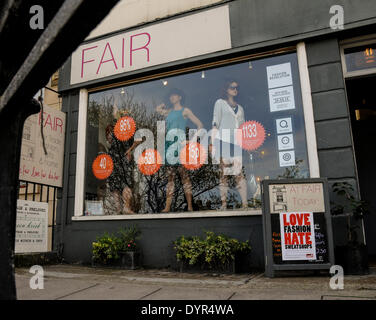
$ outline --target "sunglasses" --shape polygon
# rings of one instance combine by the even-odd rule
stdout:
[[[235,90],[233,89],[239,90],[239,86],[229,86],[229,89]]]

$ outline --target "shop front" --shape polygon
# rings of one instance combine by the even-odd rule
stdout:
[[[347,102],[341,56],[341,39],[350,36],[346,31],[334,31],[328,26],[330,5],[318,24],[308,17],[289,22],[290,9],[286,7],[272,10],[253,4],[260,1],[220,1],[213,5],[132,28],[121,29],[85,41],[60,70],[59,89],[63,96],[63,108],[67,113],[67,127],[63,191],[58,196],[57,225],[55,246],[61,248],[64,259],[69,262],[91,262],[92,241],[105,232],[114,232],[123,227],[137,225],[142,231],[141,243],[144,266],[160,267],[177,266],[172,242],[181,236],[201,235],[208,230],[228,235],[242,241],[249,240],[252,249],[250,255],[251,267],[263,269],[264,263],[260,181],[267,179],[296,179],[326,177],[331,185],[336,182],[347,181],[359,190],[350,115]],[[376,15],[363,7],[347,22],[351,34],[365,32],[357,22]],[[344,231],[343,227],[334,225],[335,241],[340,244]],[[295,1],[289,1],[303,17],[308,13]],[[277,16],[284,28],[280,29],[273,21]],[[315,5],[312,9],[319,15],[322,9]],[[292,30],[303,30],[298,35]]]

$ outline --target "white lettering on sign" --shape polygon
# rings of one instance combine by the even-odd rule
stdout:
[[[161,64],[231,48],[231,42],[228,5],[157,24],[133,31],[127,32],[101,40],[82,45],[72,54],[71,75],[71,84],[75,84],[98,79],[109,76]]]

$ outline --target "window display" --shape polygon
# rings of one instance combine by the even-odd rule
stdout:
[[[261,207],[260,181],[264,179],[281,178],[308,178],[309,174],[304,120],[297,58],[295,53],[291,53],[233,64],[100,91],[93,91],[89,95],[86,142],[85,215],[93,214],[92,208],[96,207],[95,215],[101,209],[103,215],[109,215],[228,210],[249,210]]]

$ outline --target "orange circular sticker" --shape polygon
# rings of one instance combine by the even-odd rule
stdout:
[[[139,170],[145,175],[152,175],[154,174],[160,169],[162,160],[160,155],[158,151],[154,149],[146,149],[141,155],[138,159],[138,162],[137,160]]]
[[[119,119],[116,124],[114,128],[114,133],[117,139],[121,141],[126,141],[130,139],[134,134],[136,129],[136,124],[133,118],[128,116],[124,116]]]
[[[201,144],[196,142],[197,143],[189,143],[181,150],[180,155],[180,161],[183,166],[189,170],[195,170],[200,168],[205,162],[207,158],[207,153],[205,149]]]
[[[92,165],[92,170],[95,177],[100,180],[107,179],[111,174],[113,170],[113,162],[111,157],[107,154],[102,154],[97,156]]]
[[[240,126],[238,133],[236,137],[237,143],[244,149],[250,151],[255,150],[261,146],[264,142],[266,136],[264,127],[260,123],[256,121],[247,121]]]

